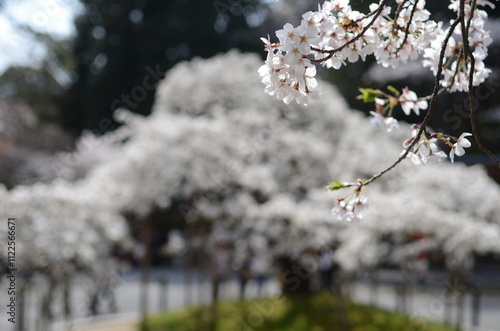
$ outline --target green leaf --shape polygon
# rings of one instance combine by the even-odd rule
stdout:
[[[394,87],[390,85],[386,87],[388,88],[387,89],[391,92],[396,96],[399,97],[400,94],[398,90]]]
[[[344,184],[341,183],[336,180],[334,180],[326,187],[330,190],[333,191],[348,187]]]
[[[369,88],[359,88],[359,91],[362,93],[356,98],[362,100],[366,103],[371,103],[375,102],[375,98],[381,97],[382,93],[380,90],[377,90]]]

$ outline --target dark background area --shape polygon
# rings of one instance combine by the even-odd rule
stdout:
[[[255,30],[249,27],[246,17],[261,7],[257,1],[242,1],[237,9],[216,6],[210,1],[177,0],[173,1],[153,0],[117,0],[113,1],[83,0],[87,13],[76,20],[78,35],[72,46],[71,53],[76,59],[75,69],[78,79],[60,99],[63,111],[63,121],[66,127],[76,131],[84,129],[98,128],[102,118],[112,118],[113,111],[119,107],[125,107],[140,114],[149,114],[154,98],[154,90],[147,87],[161,79],[165,72],[179,61],[188,60],[196,56],[207,58],[232,48],[238,48],[244,51],[257,51],[261,45]],[[144,81],[148,74],[152,78]],[[105,62],[102,67],[98,61]]]

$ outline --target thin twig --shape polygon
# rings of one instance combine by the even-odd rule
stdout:
[[[469,42],[469,30],[474,11],[476,8],[476,0],[473,1],[471,9],[471,15],[468,20],[466,25],[464,17],[464,0],[461,0],[460,6],[460,10],[462,14],[461,27],[462,28],[463,44],[466,55],[470,60],[470,69],[469,74],[468,89],[469,107],[472,132],[479,148],[492,159],[496,166],[500,169],[500,162],[495,156],[483,143],[478,131],[477,124],[476,113],[476,109],[474,105],[474,95],[473,97],[474,86],[473,82],[475,66],[475,59],[471,48]]]
[[[353,43],[360,39],[368,30],[374,23],[378,17],[379,17],[389,0],[383,0],[378,9],[375,15],[372,19],[367,26],[364,27],[362,31],[350,40],[341,46],[336,49],[332,50],[323,50],[315,47],[311,47],[311,51],[312,50],[319,53],[328,54],[325,58],[319,59],[314,59],[310,60],[311,62],[318,63],[326,61],[333,57],[336,53],[341,51],[348,46]]]
[[[409,30],[411,23],[413,19],[414,14],[416,11],[417,6],[417,2],[416,1],[413,5],[411,12],[410,17],[408,21],[404,32],[406,33],[402,42],[398,48],[396,52],[396,53],[400,51],[404,46],[404,45],[406,42],[409,34]]]
[[[409,0],[405,0],[405,1],[399,4],[394,15],[394,19],[393,22],[392,33],[394,34],[396,33],[397,25],[398,24],[394,24],[395,22],[396,23],[402,10],[404,6]]]
[[[375,10],[371,12],[363,17],[359,18],[359,19],[354,21],[354,23],[357,23],[370,17],[377,13],[378,9],[377,7],[377,10]]]

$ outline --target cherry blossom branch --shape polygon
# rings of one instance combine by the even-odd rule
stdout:
[[[316,12],[306,12],[299,27],[286,23],[283,29],[275,32],[280,42],[274,44],[268,39],[263,39],[268,55],[264,65],[259,70],[266,93],[273,95],[287,104],[294,100],[299,104],[307,105],[309,101],[319,99],[320,93],[317,88],[315,63],[320,63],[328,68],[338,69],[348,62],[365,61],[366,55],[373,55],[380,65],[396,68],[409,60],[415,60],[423,53],[423,67],[429,67],[435,77],[433,91],[429,96],[419,97],[407,87],[400,91],[390,86],[386,87],[390,93],[368,88],[360,89],[361,94],[358,98],[375,104],[375,112],[371,112],[373,119],[389,132],[399,124],[392,116],[393,109],[398,105],[407,116],[413,111],[419,116],[421,110],[428,110],[421,124],[412,124],[412,137],[403,143],[404,149],[398,158],[386,168],[366,180],[359,180],[354,183],[341,183],[335,180],[328,186],[331,191],[355,186],[354,194],[337,200],[338,214],[349,219],[355,219],[355,211],[364,200],[360,195],[361,190],[393,169],[407,157],[415,164],[425,163],[430,159],[446,158],[446,154],[435,143],[442,141],[451,148],[448,156],[453,163],[455,155],[462,156],[471,144],[465,137],[473,135],[465,131],[457,138],[441,132],[431,132],[427,127],[436,110],[437,98],[445,91],[464,91],[469,93],[473,131],[478,139],[475,111],[472,101],[473,86],[482,83],[492,71],[483,64],[488,52],[487,47],[492,41],[487,30],[483,29],[487,12],[477,9],[477,1],[451,0],[449,8],[456,12],[457,18],[451,21],[447,30],[439,23],[430,19],[430,13],[424,8],[425,0],[400,0],[395,14],[391,16],[387,0],[370,4],[371,13],[365,15],[352,9],[347,1],[341,0],[326,1]],[[483,144],[478,140],[480,146],[491,158],[492,152],[486,152]],[[484,6],[491,3],[483,1],[478,4]],[[474,40],[474,44],[470,45],[470,39]],[[363,27],[361,22],[368,22]]]
[[[378,7],[377,10],[375,10],[371,12],[363,17],[353,22],[357,23],[363,20],[367,19],[372,16],[376,14],[378,11]],[[407,1],[409,0],[404,0]]]
[[[477,0],[473,0],[471,7],[471,12],[470,16],[467,21],[467,25],[465,29],[465,32],[467,37],[466,39],[464,34],[464,38],[470,46],[468,37],[469,35],[469,31],[473,17],[473,15],[477,7]],[[465,4],[462,0],[461,7],[461,9],[464,13],[464,18],[465,16]],[[462,27],[462,31],[464,32],[463,28],[463,24]]]
[[[409,31],[411,23],[412,23],[413,19],[417,6],[416,2],[415,4],[414,2],[412,9],[409,20],[408,21],[405,30],[405,35],[403,40],[401,44],[396,51],[396,53],[400,52],[407,41],[409,35]]]
[[[404,6],[409,0],[406,0],[399,4],[394,15],[394,20],[393,18],[394,23],[396,23],[402,10]],[[392,30],[393,34],[396,34],[397,30],[397,24],[393,24]],[[409,21],[411,21],[410,19]]]
[[[440,89],[440,78],[442,73],[445,54],[446,48],[455,28],[459,24],[460,20],[458,18],[450,27],[447,34],[442,47],[440,54],[439,60],[438,71],[435,76],[434,88],[430,102],[429,109],[423,121],[422,122],[418,131],[410,145],[409,145],[401,156],[391,165],[369,179],[361,183],[361,186],[366,186],[378,179],[393,169],[406,158],[414,146],[419,142],[419,138],[422,134],[426,128],[434,112],[436,102]]]
[[[371,21],[365,26],[361,32],[341,46],[333,50],[325,50],[314,47],[311,47],[311,51],[312,50],[319,53],[328,54],[325,58],[319,59],[311,59],[310,61],[314,63],[319,63],[324,62],[328,60],[333,57],[336,53],[341,51],[361,38],[373,25],[376,20],[380,15],[389,1],[390,0],[383,0],[379,6],[379,7]]]

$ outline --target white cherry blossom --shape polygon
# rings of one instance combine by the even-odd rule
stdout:
[[[420,109],[424,110],[427,109],[428,105],[427,101],[423,100],[418,100],[416,93],[410,90],[406,86],[403,91],[399,100],[401,107],[406,115],[411,115],[409,114],[413,111],[416,115],[420,115]]]
[[[371,111],[370,113],[373,117],[371,119],[372,123],[375,123],[388,132],[390,132],[394,130],[399,128],[399,124],[397,120],[392,117],[385,117],[379,113]]]
[[[467,148],[471,146],[471,143],[465,138],[473,135],[470,133],[465,132],[461,134],[456,143],[451,146],[451,148],[449,156],[452,162],[454,162],[454,157],[455,155],[460,156],[464,156],[465,152],[464,148]]]

